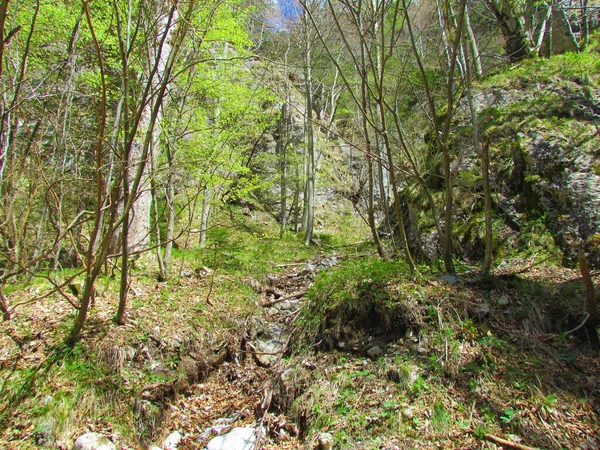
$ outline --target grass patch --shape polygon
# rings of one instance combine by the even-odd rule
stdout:
[[[417,329],[420,324],[420,310],[414,297],[405,291],[399,283],[410,273],[407,265],[403,262],[390,262],[375,258],[363,258],[355,260],[345,261],[331,270],[322,272],[318,275],[313,286],[308,294],[309,304],[302,312],[299,320],[303,343],[311,343],[323,340],[323,347],[334,348],[338,342],[350,339],[360,330],[379,334],[396,332],[402,335],[408,329]]]

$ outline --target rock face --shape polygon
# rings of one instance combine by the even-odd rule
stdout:
[[[86,433],[77,439],[74,444],[73,450],[116,450],[116,446],[105,436],[99,433]]]
[[[227,434],[213,438],[207,445],[207,450],[254,450],[254,443],[256,439],[255,432],[255,428],[251,427],[236,427]]]
[[[480,129],[483,144],[489,147],[494,216],[502,219],[507,228],[506,235],[519,233],[526,222],[536,221],[548,230],[556,245],[562,250],[565,260],[575,260],[576,246],[600,234],[600,134],[596,125],[600,119],[600,88],[590,79],[552,77],[547,79],[535,80],[524,77],[510,79],[503,88],[486,88],[475,96],[475,102],[480,118]],[[467,232],[457,239],[456,247],[471,245],[479,238],[475,237],[477,225],[465,225],[465,218],[474,212],[481,214],[481,202],[473,199],[472,192],[480,189],[479,159],[474,150],[467,98],[460,105],[451,147],[455,157],[453,168],[456,178],[455,199],[455,219]],[[600,266],[600,253],[591,251],[590,262],[596,266]]]

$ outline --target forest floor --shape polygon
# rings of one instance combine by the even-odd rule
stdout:
[[[126,326],[113,324],[117,295],[117,277],[108,274],[99,281],[97,298],[79,345],[68,349],[61,344],[74,318],[73,308],[64,297],[38,298],[48,286],[41,278],[5,289],[15,317],[0,326],[0,449],[50,448],[71,449],[75,438],[87,431],[103,432],[122,450],[162,443],[174,430],[182,434],[180,449],[204,448],[210,438],[239,426],[259,426],[261,449],[318,448],[326,432],[340,449],[450,448],[462,449],[497,448],[600,449],[600,355],[590,350],[584,335],[560,334],[581,320],[585,293],[575,270],[515,259],[496,268],[493,277],[482,279],[472,267],[462,266],[457,279],[445,277],[424,266],[418,275],[403,273],[399,265],[395,276],[378,278],[381,270],[365,244],[305,248],[294,236],[279,240],[255,228],[245,230],[243,238],[226,228],[213,232],[213,246],[195,253],[179,252],[179,276],[167,282],[156,282],[149,260],[138,260]],[[360,304],[383,301],[384,309],[372,309],[362,316],[349,307],[336,318],[331,308],[319,309],[319,297],[350,304],[358,291]],[[261,337],[270,334],[279,346],[273,352],[261,350]],[[401,330],[375,325],[393,320],[408,324]],[[383,310],[402,316],[388,316]]]

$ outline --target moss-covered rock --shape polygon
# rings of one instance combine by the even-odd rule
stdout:
[[[566,260],[574,260],[576,246],[591,239],[600,233],[600,170],[600,134],[598,126],[600,118],[600,78],[590,73],[598,73],[598,54],[569,54],[546,60],[531,61],[519,68],[487,79],[477,89],[475,105],[479,113],[483,145],[487,145],[489,151],[494,210],[497,217],[501,217],[505,226],[516,234],[531,221],[541,222],[552,236]],[[471,130],[466,131],[470,122],[466,97],[460,105],[451,146],[459,163],[455,163],[456,185],[456,214],[459,231],[470,227],[460,219],[470,209],[471,219],[480,220],[482,201],[475,205],[469,198],[481,191],[480,163],[473,147]],[[594,265],[600,265],[600,254],[592,252],[591,259]],[[481,233],[468,236],[463,233],[460,238],[468,237],[473,245]],[[592,71],[584,77],[578,67]]]

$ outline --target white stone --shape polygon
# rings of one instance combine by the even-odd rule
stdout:
[[[254,450],[254,443],[256,439],[255,432],[255,428],[251,427],[235,427],[227,434],[213,438],[207,445],[207,450]]]
[[[116,446],[105,436],[100,433],[89,432],[81,436],[75,441],[74,445],[73,450],[116,450]]]
[[[182,435],[179,431],[175,431],[169,435],[165,440],[163,446],[164,450],[177,450],[177,448],[182,439]]]

